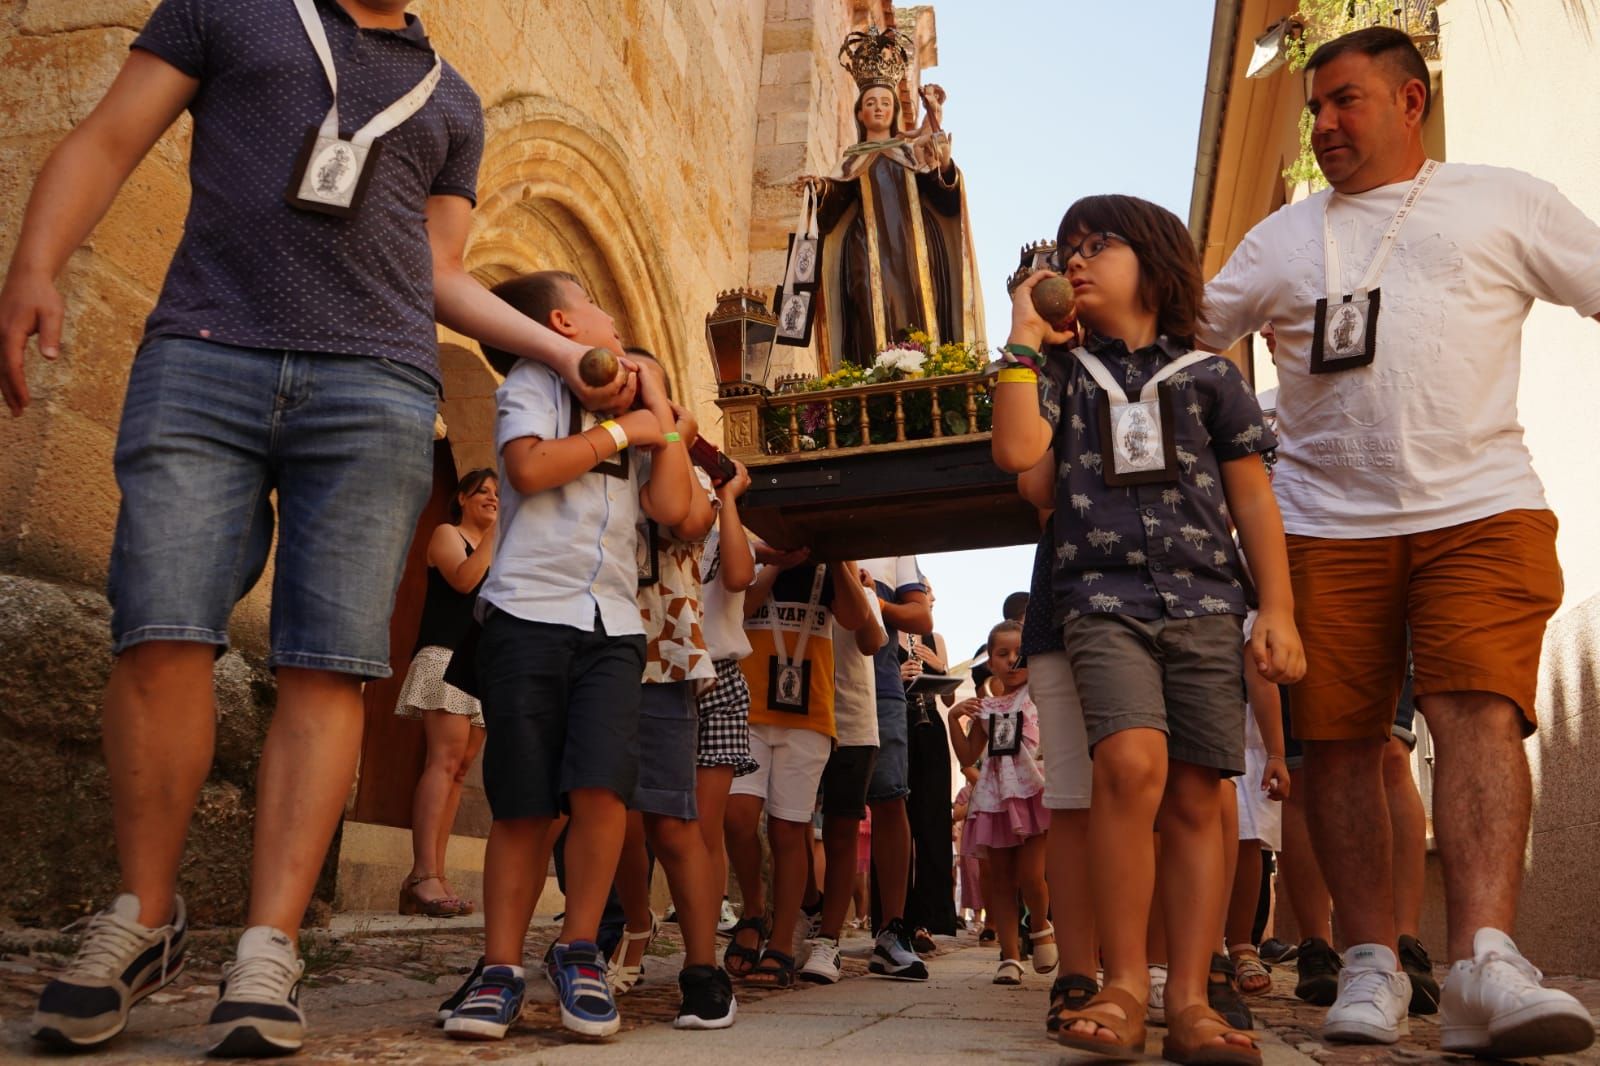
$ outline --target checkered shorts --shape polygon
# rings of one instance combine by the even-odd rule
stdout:
[[[751,757],[748,718],[751,703],[749,690],[737,660],[716,661],[717,681],[714,687],[699,699],[699,739],[697,765],[704,767],[733,766],[736,778],[759,770],[759,764]]]

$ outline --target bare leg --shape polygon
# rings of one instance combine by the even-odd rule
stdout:
[[[1095,923],[1101,940],[1106,985],[1118,987],[1143,1003],[1148,997],[1149,978],[1146,955],[1146,931],[1155,878],[1155,844],[1152,830],[1167,778],[1166,735],[1155,729],[1138,728],[1121,731],[1104,739],[1096,748],[1089,832]],[[1092,1037],[1100,1027],[1085,1021],[1072,1024],[1073,1031]],[[997,912],[998,899],[986,898],[991,917]],[[1103,1039],[1112,1040],[1110,1032],[1102,1032]]]
[[[1399,935],[1419,935],[1425,885],[1426,847],[1426,813],[1412,772],[1409,747],[1399,738],[1391,738],[1384,747],[1383,774],[1393,838],[1393,869],[1396,930]]]
[[[1166,915],[1169,961],[1165,1003],[1168,1018],[1176,1018],[1192,1005],[1206,1005],[1211,959],[1222,934],[1220,924],[1227,892],[1227,875],[1222,844],[1222,795],[1216,770],[1176,761],[1169,764],[1166,794],[1160,810],[1162,908]],[[1248,1047],[1250,1040],[1245,1034],[1214,1040]]]
[[[151,927],[168,923],[174,914],[177,874],[191,816],[213,758],[215,719],[212,673],[215,648],[207,643],[151,642],[128,648],[115,661],[104,697],[103,747],[109,775],[115,838],[123,890],[137,896],[141,903],[140,922]]]
[[[644,826],[647,837],[667,877],[685,944],[685,966],[716,965],[715,944],[717,919],[720,908],[720,895],[711,879],[711,864],[700,829],[695,821],[650,814],[644,816]]]
[[[699,826],[706,844],[710,864],[714,898],[719,914],[721,901],[727,890],[728,862],[724,834],[724,821],[734,772],[731,766],[698,767],[696,773],[696,793]]]
[[[448,844],[459,808],[464,780],[483,745],[486,733],[483,727],[469,726],[468,742],[446,803],[441,820],[437,854],[439,874],[445,888],[452,897],[456,894],[447,877],[448,859]]]
[[[1016,885],[1031,915],[1037,916],[1032,922],[1032,932],[1037,934],[1045,924],[1051,912],[1051,900],[1045,874],[1046,838],[1048,834],[1028,838],[1016,851],[1015,871]],[[1039,938],[1038,943],[1053,943],[1059,938],[1051,936]]]
[[[823,844],[825,852],[825,882],[819,935],[835,940],[839,939],[850,905],[857,878],[856,871],[856,850],[860,819],[835,815],[826,815],[823,824]]]
[[[774,817],[769,813],[767,823],[772,856],[773,904],[773,930],[769,942],[770,949],[793,957],[795,951],[794,934],[804,888],[806,857],[811,835],[810,822],[793,822]]]
[[[983,890],[988,903],[991,922],[997,933],[1001,957],[1005,959],[1020,960],[1019,917],[1016,848],[991,848],[987,852]]]
[[[1224,941],[1229,906],[1239,855],[1237,792],[1231,781],[1219,779],[1218,784],[1223,871],[1221,908],[1219,912],[1219,933]]]
[[[1438,757],[1434,793],[1434,824],[1444,869],[1450,961],[1472,958],[1474,933],[1488,926],[1512,934],[1520,891],[1531,808],[1531,781],[1521,733],[1519,713],[1511,701],[1488,692],[1462,692],[1425,696],[1419,702],[1437,746]]]
[[[548,818],[499,819],[492,823],[486,848],[484,876],[485,962],[489,965],[523,965],[525,936],[545,879],[541,876],[530,879],[528,871],[543,843],[550,839]],[[569,882],[569,909],[572,902]]]
[[[565,916],[558,942],[564,944],[580,940],[594,942],[616,872],[626,830],[627,812],[620,796],[605,788],[580,788],[569,792],[570,828],[565,846],[566,893]],[[527,879],[525,868],[520,876]]]
[[[1382,752],[1386,739],[1305,742],[1305,766],[1314,796],[1308,809],[1310,829],[1320,867],[1326,879],[1344,938],[1351,944],[1375,943],[1395,949],[1391,827],[1383,785]]]
[[[1255,947],[1251,936],[1259,902],[1262,864],[1261,841],[1250,840],[1240,842],[1228,905],[1228,913],[1225,939],[1229,947],[1240,946]]]
[[[872,820],[872,853],[878,881],[878,890],[884,923],[904,917],[911,858],[911,834],[905,798],[870,804]]]
[[[615,885],[624,914],[626,932],[643,934],[651,930],[653,918],[650,903],[650,858],[647,849],[644,815],[636,811],[628,811],[626,817],[627,829],[618,863]],[[640,966],[647,944],[643,939],[626,943],[623,960],[624,965]]]
[[[1056,926],[1058,943],[1061,954],[1060,973],[1093,976],[1098,968],[1090,882],[1088,843],[1090,816],[1086,808],[1079,810],[1053,810],[1046,842],[1045,866],[1050,897],[1055,903],[1055,913],[1061,920]]]
[[[364,723],[360,679],[352,675],[283,667],[277,671],[278,701],[258,771],[257,802],[248,924],[269,926],[296,938],[355,775]]]
[[[1331,914],[1331,899],[1312,845],[1307,814],[1311,786],[1307,774],[1296,771],[1290,797],[1284,802],[1282,850],[1280,854],[1279,899],[1278,911],[1282,915],[1284,896],[1288,903],[1288,911],[1297,927],[1297,939],[1319,938],[1332,945]]]
[[[408,878],[427,878],[416,886],[419,898],[430,901],[449,897],[442,883],[446,844],[459,800],[460,777],[467,767],[467,752],[472,728],[468,719],[446,710],[423,710],[423,723],[427,746],[425,763],[413,797],[413,866]]]
[[[764,803],[758,796],[730,795],[725,816],[725,838],[728,858],[739,886],[743,903],[742,917],[746,919],[761,918],[767,911],[766,891],[762,875],[762,853],[759,835],[760,817]],[[759,946],[759,937],[753,931],[741,930],[734,941],[743,948],[754,949]],[[741,968],[731,972],[739,977],[745,970]]]

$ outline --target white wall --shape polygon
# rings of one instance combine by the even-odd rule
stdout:
[[[1479,0],[1446,0],[1438,5],[1441,14],[1446,152],[1448,160],[1512,166],[1553,182],[1586,214],[1600,221],[1600,96],[1595,93],[1595,58],[1600,52],[1600,6],[1588,0],[1504,4]],[[1558,544],[1566,582],[1564,610],[1600,593],[1600,418],[1591,398],[1600,394],[1600,324],[1580,318],[1571,310],[1538,303],[1526,323],[1519,409],[1533,458],[1562,526]],[[1569,14],[1570,7],[1587,13],[1587,19]]]

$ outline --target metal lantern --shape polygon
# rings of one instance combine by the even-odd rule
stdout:
[[[706,336],[716,369],[719,395],[734,395],[765,389],[777,323],[776,315],[768,311],[764,297],[756,291],[740,288],[719,293],[717,306],[706,318]]]

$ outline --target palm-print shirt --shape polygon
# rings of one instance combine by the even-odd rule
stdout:
[[[1179,469],[1173,482],[1110,488],[1104,481],[1099,411],[1103,391],[1078,360],[1065,351],[1049,353],[1050,372],[1040,377],[1040,409],[1052,425],[1057,472],[1053,592],[1055,625],[1087,613],[1119,613],[1142,619],[1247,613],[1255,599],[1231,533],[1221,480],[1220,463],[1272,450],[1277,442],[1262,414],[1251,386],[1231,361],[1220,355],[1173,374],[1160,388],[1172,392]],[[1120,340],[1092,340],[1088,346],[1123,383],[1134,400],[1145,381],[1182,350],[1165,339],[1131,354]]]

